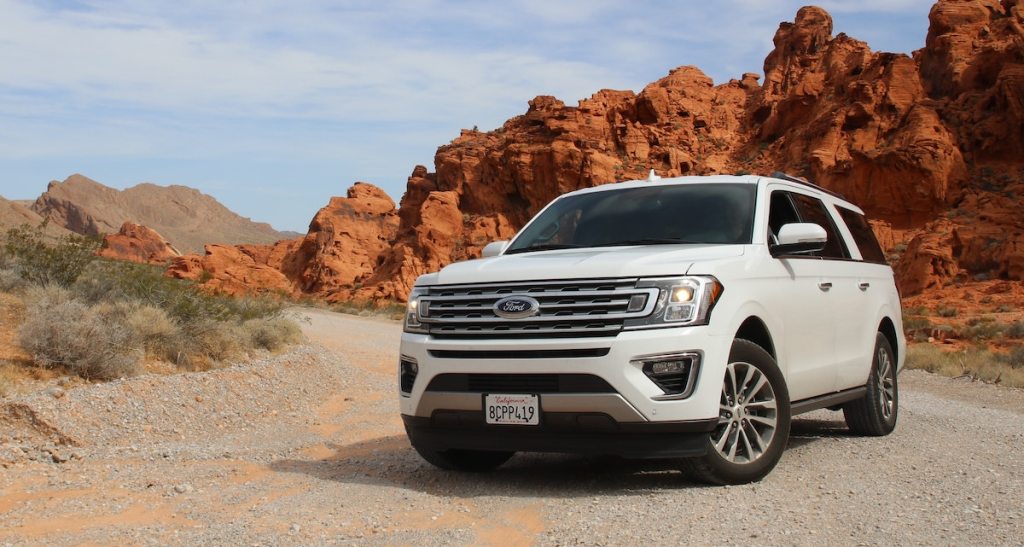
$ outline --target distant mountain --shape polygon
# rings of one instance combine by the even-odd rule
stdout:
[[[37,226],[44,221],[42,217],[33,211],[21,201],[10,200],[0,197],[0,235],[9,229],[26,224],[33,226]],[[49,223],[45,228],[45,233],[51,236],[59,236],[71,233],[61,226],[53,223]]]
[[[276,231],[267,223],[254,222],[231,211],[215,199],[192,188],[177,185],[163,186],[145,183],[123,190],[114,189],[76,173],[62,182],[52,181],[45,192],[31,206],[31,211],[55,224],[77,233],[95,235],[117,233],[125,222],[143,225],[157,231],[172,245],[183,252],[201,252],[205,244],[271,243],[286,238],[290,235]]]

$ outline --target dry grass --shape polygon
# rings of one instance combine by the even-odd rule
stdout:
[[[335,303],[329,307],[330,311],[363,317],[382,317],[394,320],[404,320],[406,309],[406,304],[395,302],[382,303],[371,301],[353,300],[351,301]]]
[[[909,345],[906,363],[907,368],[924,370],[950,377],[965,377],[975,380],[1013,387],[1024,388],[1024,359],[1020,356],[1023,352],[1018,348],[1007,354],[993,352],[986,349],[971,348],[955,351],[947,351],[936,345],[924,343]]]

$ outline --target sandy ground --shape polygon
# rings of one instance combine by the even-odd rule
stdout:
[[[849,436],[839,413],[820,411],[797,418],[789,448],[775,471],[759,484],[717,489],[694,484],[667,463],[551,455],[518,455],[496,472],[480,475],[439,471],[421,461],[406,441],[397,411],[394,374],[400,328],[395,322],[304,310],[303,328],[311,343],[278,356],[210,372],[165,376],[149,375],[116,382],[0,399],[0,544],[472,544],[477,545],[695,543],[817,544],[828,543],[1020,544],[1024,535],[1024,419],[1024,392],[910,371],[901,375],[901,417],[896,433],[882,439]]]

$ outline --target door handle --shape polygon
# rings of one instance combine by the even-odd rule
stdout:
[[[860,282],[858,286],[861,291],[865,291],[870,287],[870,283],[868,282]]]
[[[833,284],[830,282],[819,282],[818,286],[820,290],[828,292],[832,287]]]

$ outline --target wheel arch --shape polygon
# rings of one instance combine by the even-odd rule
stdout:
[[[773,340],[770,332],[764,321],[756,315],[748,316],[741,324],[733,337],[747,340],[759,346],[763,349],[777,361],[778,358]]]
[[[900,356],[899,351],[898,335],[893,321],[888,316],[883,317],[878,327],[878,332],[882,333],[889,342],[894,354],[897,363],[899,363]]]

